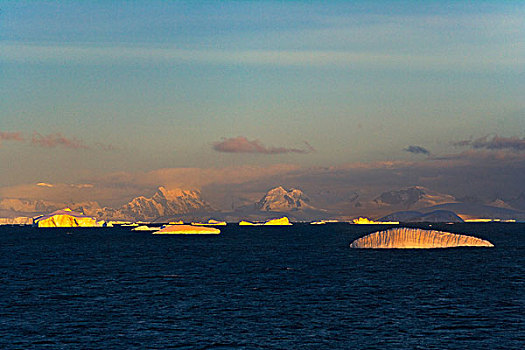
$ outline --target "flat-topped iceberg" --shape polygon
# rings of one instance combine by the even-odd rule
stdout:
[[[262,225],[271,226],[288,226],[292,225],[292,224],[287,217],[281,217],[283,218],[271,219],[265,222],[254,222],[256,223],[245,221],[240,221],[239,224],[241,226],[264,226]]]
[[[219,234],[220,230],[214,227],[198,226],[187,225],[181,224],[175,225],[170,225],[163,228],[153,233],[154,234]]]
[[[418,249],[460,247],[493,247],[493,244],[488,241],[475,237],[471,236],[440,231],[409,228],[394,228],[388,230],[375,232],[360,238],[354,241],[350,244],[350,248],[384,248],[407,249]]]
[[[104,221],[97,221],[94,217],[87,216],[82,213],[72,211],[68,208],[62,210],[58,210],[52,213],[35,217],[33,220],[33,225],[39,227],[39,228],[44,227],[100,227],[104,225]]]
[[[209,222],[204,223],[198,222],[193,222],[190,224],[197,226],[226,226],[227,224],[227,223],[223,221],[213,220],[215,219],[211,219],[207,221]]]
[[[359,218],[352,220],[353,224],[399,224],[399,221],[374,221],[369,219],[365,217],[359,217]]]
[[[158,227],[151,227],[146,225],[142,225],[133,228],[132,231],[157,231],[161,229]]]

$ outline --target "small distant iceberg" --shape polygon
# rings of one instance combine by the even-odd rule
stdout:
[[[358,218],[353,220],[353,224],[399,224],[399,221],[374,221],[369,219],[365,217],[360,217]]]
[[[169,225],[182,225],[185,223],[181,220],[173,222],[169,222]]]
[[[43,215],[33,218],[33,225],[40,228],[44,227],[48,228],[69,227],[67,228],[76,227],[100,227],[104,226],[105,222],[103,221],[97,221],[94,217],[87,216],[82,213],[72,211],[68,208],[64,208],[66,209],[56,211],[46,215]]]
[[[239,222],[239,226],[261,226],[264,224],[262,223],[255,223],[243,220]]]
[[[291,226],[292,224],[287,217],[281,217],[283,218],[272,219],[267,221],[263,223],[257,222],[253,223],[253,222],[244,221],[244,220],[239,222],[239,226]]]
[[[219,234],[220,230],[216,228],[212,227],[178,224],[176,225],[169,225],[157,231],[153,232],[153,234]]]
[[[193,222],[190,224],[197,226],[226,226],[227,224],[227,223],[223,221],[213,220],[215,219],[211,219],[206,223]]]
[[[319,221],[314,221],[309,223],[312,225],[318,225],[330,223],[337,223],[340,221],[336,220],[321,220]]]
[[[478,218],[480,219],[465,219],[464,221],[467,223],[482,223],[499,222],[510,223],[514,223],[518,220],[512,219],[501,220],[503,219]]]
[[[439,248],[462,247],[495,247],[491,242],[476,237],[440,231],[409,228],[394,228],[388,230],[380,231],[370,234],[353,241],[350,245],[351,248],[398,249],[422,249]]]
[[[135,227],[131,230],[134,231],[156,231],[160,230],[160,227],[150,227],[146,225],[141,225],[136,227]]]

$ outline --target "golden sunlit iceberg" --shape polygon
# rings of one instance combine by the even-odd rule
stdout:
[[[241,226],[260,226],[264,225],[269,226],[288,226],[292,225],[287,217],[281,217],[283,218],[272,219],[262,223],[263,222],[254,222],[256,223],[245,221],[240,221],[239,224]]]
[[[287,217],[281,217],[283,218],[273,219],[268,221],[264,223],[264,225],[281,226],[285,226],[292,225]]]
[[[72,211],[68,208],[62,210],[58,210],[54,212],[49,214],[36,217],[33,220],[33,225],[40,228],[45,227],[99,227],[103,226],[104,222],[95,220],[95,218],[87,216],[81,213]]]
[[[375,232],[360,238],[350,244],[350,248],[385,248],[408,249],[448,248],[451,247],[493,247],[493,244],[488,241],[479,238],[466,235],[456,234],[441,231],[407,228],[395,228],[387,230]]]
[[[360,217],[358,218],[353,220],[353,223],[356,224],[399,224],[399,221],[387,221],[383,222],[379,221],[374,221],[369,219],[365,217]]]
[[[239,226],[260,226],[264,224],[261,223],[254,223],[246,221],[245,222],[244,220],[239,222]]]
[[[227,223],[223,221],[213,220],[215,219],[211,219],[206,223],[200,223],[194,222],[190,223],[193,225],[202,226],[226,226],[227,224]]]
[[[178,224],[176,225],[170,225],[163,228],[153,233],[154,234],[219,234],[220,230],[216,228],[203,226],[197,226]]]
[[[161,229],[158,227],[150,227],[146,225],[142,225],[133,228],[132,231],[157,231]]]

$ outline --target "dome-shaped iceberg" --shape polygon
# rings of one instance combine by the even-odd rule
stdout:
[[[375,232],[360,238],[350,244],[350,248],[386,248],[409,249],[463,247],[471,246],[480,247],[493,247],[493,244],[488,241],[478,238],[466,235],[456,234],[441,231],[412,228],[395,228],[387,230]]]

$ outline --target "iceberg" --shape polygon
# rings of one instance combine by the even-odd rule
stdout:
[[[227,223],[223,221],[219,221],[212,219],[211,219],[206,223],[193,222],[190,224],[198,226],[226,226],[227,224]]]
[[[150,227],[146,225],[142,225],[133,228],[132,231],[157,231],[161,229],[158,227]]]
[[[272,219],[267,221],[263,223],[259,222],[251,223],[253,222],[244,221],[244,220],[239,222],[240,227],[241,226],[260,226],[264,225],[269,226],[287,226],[292,225],[287,217],[281,217],[283,218]]]
[[[387,230],[375,232],[360,238],[354,241],[350,244],[350,248],[385,248],[408,249],[448,248],[451,247],[493,247],[494,245],[488,241],[476,237],[465,235],[433,230],[429,230],[410,228],[395,228]]]
[[[369,219],[365,217],[360,217],[358,218],[353,220],[353,224],[399,224],[399,221],[374,221]]]
[[[157,231],[153,232],[153,234],[219,234],[220,230],[216,228],[203,226],[196,226],[188,225],[179,224],[175,225],[170,225],[163,228]]]
[[[103,221],[97,221],[95,218],[87,216],[82,213],[76,212],[71,211],[71,209],[67,208],[62,210],[58,210],[49,214],[36,217],[33,220],[33,225],[40,228],[45,227],[102,227],[104,223]]]
[[[337,223],[340,221],[332,219],[330,220],[323,220],[310,222],[311,225],[318,225],[330,223]]]
[[[277,226],[287,226],[292,225],[287,217],[281,217],[283,218],[273,219],[268,221],[264,223],[264,225]]]
[[[260,226],[264,224],[261,223],[254,223],[246,221],[245,222],[244,220],[239,222],[239,226]]]

